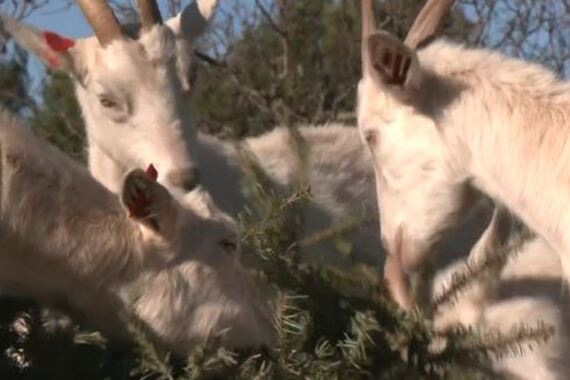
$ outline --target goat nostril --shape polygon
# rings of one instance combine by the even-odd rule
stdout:
[[[172,172],[167,175],[167,181],[173,186],[188,192],[191,191],[198,186],[200,174],[198,169],[193,167],[188,169],[176,170]]]

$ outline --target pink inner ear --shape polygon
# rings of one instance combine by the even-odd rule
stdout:
[[[57,34],[52,32],[47,31],[42,33],[46,42],[51,49],[56,52],[62,53],[66,52],[75,45],[75,41],[61,36]]]
[[[153,164],[150,164],[146,171],[147,176],[156,181],[158,176],[158,173],[156,169]]]

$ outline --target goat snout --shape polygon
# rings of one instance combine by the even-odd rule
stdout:
[[[188,192],[194,189],[199,183],[200,178],[200,174],[198,168],[190,167],[190,168],[174,170],[170,172],[166,175],[166,179],[169,184],[174,187]]]

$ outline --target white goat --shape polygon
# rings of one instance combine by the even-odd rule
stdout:
[[[158,342],[183,355],[221,329],[231,328],[223,341],[230,347],[259,346],[271,343],[273,330],[270,308],[239,261],[237,227],[231,218],[217,208],[206,193],[198,188],[186,194],[171,193],[140,170],[133,170],[125,177],[121,191],[121,201],[90,176],[88,172],[56,149],[47,147],[3,112],[0,112],[0,238],[2,249],[0,256],[0,287],[18,295],[25,295],[56,306],[69,306],[94,325],[108,333],[122,336],[119,312],[132,309]]]
[[[185,108],[189,106],[190,85],[187,79],[190,66],[191,48],[195,40],[205,28],[216,4],[216,0],[201,0],[186,7],[182,13],[167,22],[166,26],[160,25],[160,15],[154,1],[138,1],[142,22],[139,39],[135,40],[124,35],[109,5],[103,0],[82,0],[77,3],[94,30],[96,37],[74,40],[68,39],[51,32],[44,32],[19,23],[5,15],[1,17],[4,29],[14,37],[18,43],[42,59],[50,68],[67,71],[73,79],[86,124],[89,149],[89,167],[94,176],[114,193],[120,190],[123,176],[129,169],[148,166],[149,162],[154,162],[160,174],[159,182],[171,187],[177,187],[189,190],[196,185],[195,163],[192,157],[196,136]]]
[[[453,225],[471,203],[466,193],[470,185],[475,186],[513,212],[561,255],[566,277],[570,276],[570,235],[565,232],[570,222],[570,196],[565,189],[569,180],[566,169],[570,159],[568,146],[570,87],[544,68],[482,49],[468,49],[444,40],[435,41],[420,49],[415,49],[426,36],[434,33],[442,17],[453,1],[429,1],[410,31],[405,45],[386,32],[375,32],[371,0],[363,0],[363,76],[358,89],[358,126],[374,159],[383,240],[390,254],[388,277],[392,276],[392,287],[403,305],[408,303],[403,273],[412,270],[420,264],[432,246],[449,226]]]

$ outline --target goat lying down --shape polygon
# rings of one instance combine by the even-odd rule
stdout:
[[[272,338],[272,327],[269,308],[257,291],[237,257],[238,237],[236,223],[216,207],[206,193],[198,188],[186,194],[170,193],[141,170],[133,170],[124,178],[120,199],[93,179],[86,170],[56,149],[42,143],[6,113],[0,111],[0,243],[0,288],[14,294],[31,297],[50,305],[70,307],[95,326],[112,335],[122,336],[123,331],[118,316],[120,312],[129,309],[149,328],[151,335],[168,348],[182,354],[187,354],[195,344],[202,342],[211,334],[221,329],[232,327],[224,342],[231,347],[268,345]]]

